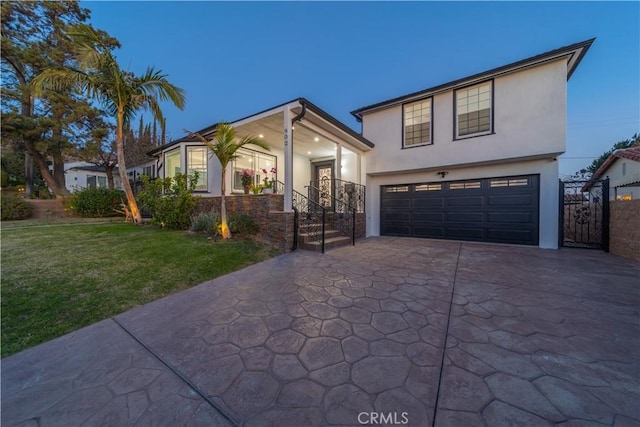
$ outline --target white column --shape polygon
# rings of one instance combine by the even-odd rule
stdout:
[[[339,180],[343,179],[342,178],[342,147],[340,144],[336,144],[337,148],[336,153],[336,165],[335,178]]]
[[[360,153],[356,153],[356,167],[357,171],[356,172],[357,180],[358,180],[357,184],[361,184],[364,182],[362,176],[362,170],[361,166],[362,156]]]
[[[283,129],[284,147],[284,212],[292,212],[293,188],[293,146],[292,123],[291,124],[292,115],[288,105],[284,110],[284,125]]]

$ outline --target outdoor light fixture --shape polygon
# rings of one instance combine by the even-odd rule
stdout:
[[[260,137],[258,138],[264,138],[264,135],[262,134],[257,135]]]
[[[310,155],[311,153],[311,151],[308,151],[307,154]]]
[[[436,173],[442,177],[440,178],[444,178],[448,173],[448,171],[440,171]]]
[[[314,141],[318,142],[320,140],[318,139],[320,138],[316,137],[315,136]]]

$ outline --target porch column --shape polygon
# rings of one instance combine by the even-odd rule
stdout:
[[[284,212],[291,212],[293,207],[292,201],[293,199],[293,143],[292,122],[291,124],[292,117],[291,110],[287,107],[284,108],[284,131],[283,135],[284,141]]]
[[[340,144],[336,144],[337,148],[336,153],[336,168],[335,177],[338,181],[342,179],[342,147]]]
[[[363,181],[362,176],[362,170],[361,163],[362,155],[359,153],[357,153],[356,156],[357,180],[358,180],[357,184],[362,184]]]

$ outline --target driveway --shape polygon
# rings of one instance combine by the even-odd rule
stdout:
[[[337,425],[488,426],[561,424],[565,426],[640,425],[640,272],[637,264],[598,251],[565,249],[557,251],[536,248],[397,238],[374,238],[322,255],[300,251],[286,254],[103,321],[63,337],[2,360],[2,425],[195,425],[294,426]]]

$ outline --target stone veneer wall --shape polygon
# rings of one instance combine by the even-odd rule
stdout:
[[[290,251],[293,243],[293,230],[294,214],[283,212],[284,199],[282,195],[251,195],[231,195],[225,197],[227,215],[238,212],[243,212],[251,215],[260,227],[257,239],[270,244],[283,251]],[[220,212],[220,197],[206,197],[199,200],[195,209],[195,213],[213,211]]]
[[[630,201],[611,201],[610,206],[610,253],[640,262],[640,200],[632,200]]]

